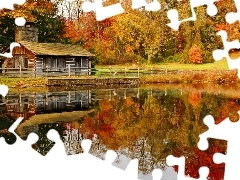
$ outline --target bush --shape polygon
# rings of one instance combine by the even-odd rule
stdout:
[[[173,55],[175,56],[169,56],[165,58],[163,62],[168,63],[180,62],[182,55],[181,53],[177,54]]]
[[[203,56],[203,63],[213,63],[214,61],[213,57],[211,52],[205,52]]]
[[[165,60],[163,56],[159,53],[160,54],[156,54],[153,58],[152,56],[151,62],[154,64],[164,62],[164,60]]]
[[[189,58],[190,62],[197,64],[199,64],[203,63],[202,58],[201,50],[199,46],[195,45],[193,45],[189,51]]]

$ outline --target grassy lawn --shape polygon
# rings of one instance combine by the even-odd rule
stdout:
[[[222,60],[220,61],[216,61],[212,63],[196,64],[190,64],[170,63],[165,63],[149,65],[143,65],[139,66],[139,70],[140,76],[144,76],[150,74],[151,74],[151,70],[160,70],[158,71],[173,70],[207,70],[211,71],[222,70],[229,70],[227,61],[226,60]],[[126,71],[126,76],[128,77],[132,77],[130,76],[136,77],[138,72],[138,66],[135,64],[129,64],[127,65],[111,65],[111,71],[113,75],[116,71],[117,73],[115,77],[124,77],[125,73],[125,69]],[[100,76],[105,77],[103,76],[108,76],[110,75],[109,66],[107,65],[98,65],[94,67],[97,69],[97,70],[95,75],[99,77]]]
[[[228,65],[226,60],[222,60],[220,61],[215,61],[214,63],[196,64],[189,64],[171,63],[165,63],[149,65],[144,65],[138,66],[142,69],[151,69],[151,68],[155,69],[159,69],[178,70],[228,70]],[[111,65],[111,68],[115,70],[116,69],[118,69],[124,71],[124,69],[126,66],[127,70],[132,69],[136,69],[139,67],[135,64],[129,64],[127,65]],[[95,68],[102,72],[109,72],[109,65],[96,65]]]
[[[160,68],[174,70],[228,70],[228,65],[226,60],[222,60],[220,61],[215,61],[214,63],[198,64],[186,64],[172,63],[160,64],[156,66],[153,67],[158,68]]]

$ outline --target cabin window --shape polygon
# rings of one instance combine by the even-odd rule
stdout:
[[[81,67],[88,68],[88,59],[82,59],[81,63]]]
[[[57,67],[60,68],[66,68],[66,60],[63,58],[58,58],[57,61]]]

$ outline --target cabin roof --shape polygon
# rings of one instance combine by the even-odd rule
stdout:
[[[61,56],[86,56],[88,57],[95,56],[80,46],[78,45],[67,44],[55,43],[41,43],[25,41],[20,41],[19,43],[23,46],[29,50],[33,53],[37,55],[42,55]]]

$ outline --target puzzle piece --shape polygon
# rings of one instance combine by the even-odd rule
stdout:
[[[121,5],[121,3],[119,3],[111,5],[104,7],[103,8],[102,0],[96,0],[93,2],[86,2],[88,1],[83,2],[82,7],[83,11],[86,12],[95,11],[96,15],[96,19],[97,21],[101,21],[107,18],[117,15],[121,14],[125,11],[124,10]]]
[[[6,8],[7,9],[13,10],[14,8],[14,6],[13,8],[14,4],[23,5],[24,4],[26,0],[9,0],[7,1],[0,1],[0,9]]]
[[[226,155],[220,154],[221,153],[216,153],[213,157],[214,162],[218,164],[222,163],[223,162],[225,163],[225,167],[224,180],[229,180],[234,178],[235,179],[240,179],[240,174],[238,173],[239,169],[240,155],[240,145],[239,140],[240,130],[239,132],[240,126],[240,121],[235,122],[231,122],[229,118],[227,118],[219,124],[216,125],[214,122],[214,118],[210,115],[209,115],[204,118],[203,123],[207,125],[209,129],[205,132],[200,135],[199,134],[200,140],[198,144],[198,148],[201,150],[206,150],[208,147],[208,143],[207,139],[209,138],[220,139],[228,141]],[[238,113],[240,116],[240,111]]]
[[[168,166],[172,166],[177,165],[178,167],[178,176],[177,180],[196,180],[195,178],[190,178],[192,177],[185,176],[185,157],[182,157],[184,156],[177,158],[179,157],[175,157],[171,155],[169,155],[166,159],[166,161],[168,165]],[[207,177],[209,173],[209,168],[207,167],[201,167],[199,170],[200,178],[198,180],[205,180],[209,179]]]
[[[16,134],[23,140],[27,140],[28,135],[33,132],[34,133],[38,135],[38,141],[32,145],[32,148],[36,150],[38,152],[44,156],[52,149],[55,144],[55,142],[51,140],[47,137],[48,132],[52,129],[53,129],[59,132],[63,131],[63,127],[59,126],[59,124],[55,123],[54,124],[49,123],[45,123],[37,125],[38,127],[39,128],[30,129],[30,131],[27,129],[28,127],[29,126],[23,127],[23,131],[25,132],[22,136],[21,134],[18,130],[18,129],[15,130]],[[25,129],[26,127],[26,131],[25,131],[24,127]]]
[[[197,17],[194,8],[205,5],[207,5],[207,13],[209,16],[213,16],[217,14],[218,11],[216,6],[215,6],[214,2],[216,2],[219,0],[204,0],[198,1],[194,0],[190,0],[191,9],[192,15],[193,16],[186,19],[180,20],[179,19],[179,15],[177,10],[175,9],[169,10],[167,13],[167,15],[171,22],[167,24],[169,27],[176,31],[178,30],[180,25],[182,22],[191,21],[196,21]]]
[[[152,0],[154,1],[150,3],[146,3],[146,0],[132,0],[132,9],[137,9],[143,7],[145,7],[145,10],[148,11],[159,11],[161,9],[161,5],[158,0]]]
[[[217,35],[221,36],[222,42],[223,40],[224,49],[218,49],[213,51],[213,57],[216,61],[223,60],[221,59],[226,58],[228,65],[230,70],[234,69],[238,69],[238,76],[240,79],[240,70],[239,72],[240,66],[240,58],[232,60],[229,55],[229,51],[234,48],[240,48],[240,45],[239,40],[235,40],[230,42],[227,41],[227,32],[222,30],[217,33]]]
[[[230,12],[226,14],[226,21],[230,24],[232,24],[236,21],[240,20],[240,1],[236,0],[234,0],[235,5],[237,9],[237,12]]]

